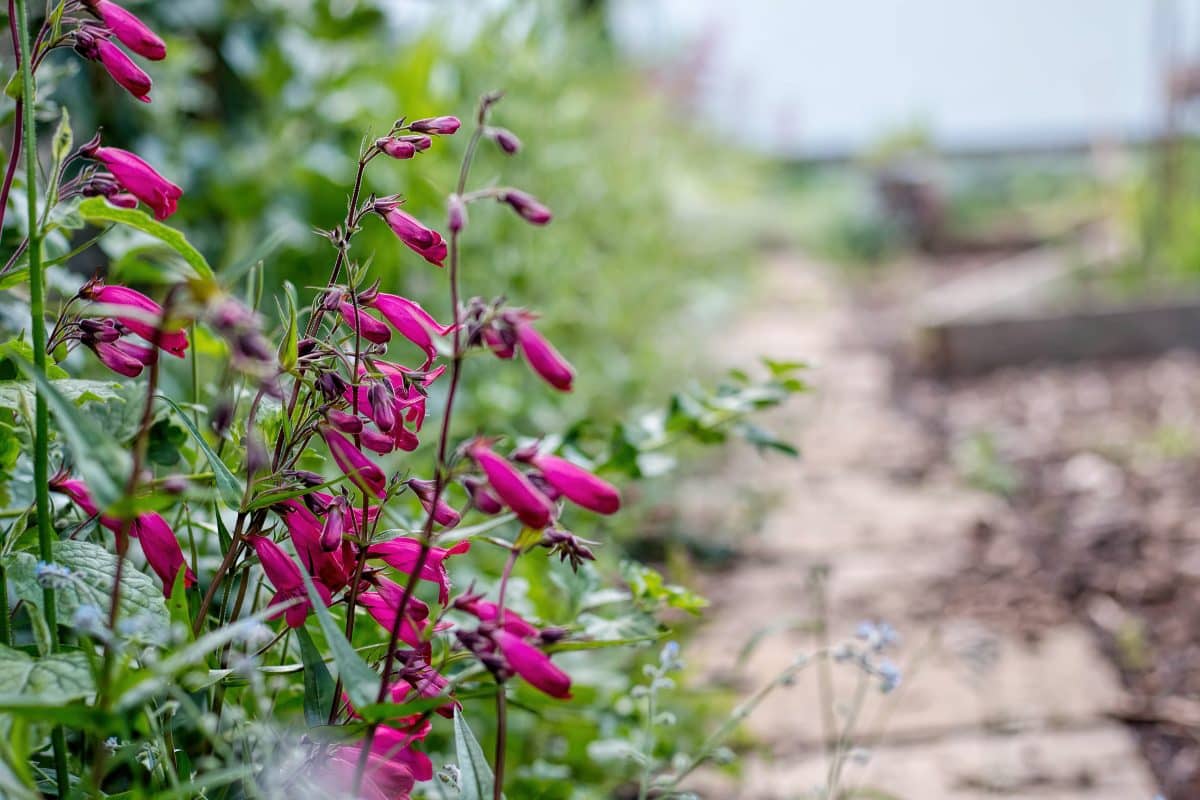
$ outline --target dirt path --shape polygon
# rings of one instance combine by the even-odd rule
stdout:
[[[771,497],[772,509],[735,570],[711,577],[705,589],[716,605],[687,653],[695,681],[731,683],[746,695],[820,643],[811,628],[817,596],[825,596],[831,642],[849,640],[861,620],[885,620],[901,632],[902,645],[891,657],[904,669],[901,687],[887,696],[871,687],[858,715],[857,744],[870,748],[847,762],[842,788],[872,790],[855,796],[927,800],[1007,797],[1104,800],[1150,800],[1156,791],[1127,729],[1105,716],[1123,699],[1116,676],[1083,629],[1070,622],[1057,625],[1034,643],[946,613],[928,588],[961,566],[975,522],[1002,513],[994,497],[964,487],[951,467],[938,462],[930,435],[891,404],[889,362],[863,342],[847,301],[820,267],[791,256],[774,259],[757,310],[724,336],[720,360],[735,365],[750,354],[809,361],[815,390],[770,422],[803,448],[802,460],[763,459],[751,451],[734,453],[726,473],[694,487],[697,506],[739,497]],[[818,670],[811,668],[761,706],[745,726],[762,746],[743,763],[740,782],[713,773],[700,776],[695,787],[702,797],[777,800],[806,797],[824,784],[828,762],[824,743],[845,718],[860,672],[849,664],[832,668],[834,704],[822,703]],[[755,631],[780,620],[791,627],[763,637],[746,662],[739,665],[739,651]],[[827,570],[826,592],[814,592],[813,571]]]

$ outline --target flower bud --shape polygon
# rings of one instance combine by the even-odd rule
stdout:
[[[435,506],[434,501],[436,486],[433,481],[422,480],[413,478],[406,483],[416,496],[427,514],[431,514],[435,523],[448,528],[458,525],[461,519],[460,514],[446,502],[444,490],[438,498]]]
[[[343,496],[336,496],[327,509],[320,539],[320,546],[323,551],[328,552],[336,551],[341,545],[345,524],[345,519],[348,509],[348,500]]]
[[[453,134],[461,127],[461,121],[455,116],[440,116],[433,118],[427,118],[416,120],[409,125],[409,129],[415,133],[448,135]]]
[[[517,136],[507,129],[496,127],[488,129],[487,134],[506,154],[512,155],[517,153],[521,147],[521,143]]]
[[[364,426],[362,420],[358,417],[352,414],[336,409],[331,409],[326,412],[326,419],[338,430],[343,433],[354,435],[362,432]]]
[[[453,233],[459,233],[464,229],[467,221],[467,212],[466,205],[459,194],[451,194],[448,200],[448,229]]]
[[[348,388],[348,383],[336,373],[332,372],[324,372],[316,379],[316,385],[326,400],[331,401],[341,397]]]
[[[430,148],[432,143],[430,136],[421,134],[415,135],[404,135],[392,137],[399,141],[412,144],[415,148],[417,152],[422,152]]]
[[[109,0],[85,0],[86,4],[92,12],[97,15],[119,40],[135,53],[151,60],[162,60],[166,55],[166,48],[162,39],[155,34],[134,14]]]
[[[470,497],[473,506],[482,513],[489,515],[494,515],[504,511],[504,505],[485,482],[477,478],[468,476],[462,479],[462,484]]]
[[[368,449],[380,455],[385,455],[393,451],[396,447],[396,442],[394,437],[369,429],[365,429],[359,434],[362,445]]]
[[[551,221],[552,214],[550,210],[531,195],[516,189],[505,189],[498,196],[499,201],[509,204],[514,211],[531,224],[544,225]]]
[[[412,159],[418,151],[414,143],[400,140],[396,138],[388,137],[384,137],[376,140],[376,147],[387,155],[395,159],[402,160]]]
[[[543,380],[558,390],[568,392],[572,390],[574,371],[569,362],[536,330],[528,319],[523,319],[516,327],[516,335],[526,362]]]

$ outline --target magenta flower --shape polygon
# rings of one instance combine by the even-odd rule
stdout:
[[[541,472],[547,482],[567,498],[576,504],[602,514],[612,514],[619,510],[621,503],[620,493],[614,486],[575,464],[558,456],[547,454],[539,454],[529,460]]]
[[[385,154],[393,158],[400,160],[412,159],[418,151],[416,146],[413,142],[391,137],[384,137],[376,140],[376,146]]]
[[[156,356],[152,349],[139,346],[123,340],[119,340],[115,342],[85,342],[105,366],[117,373],[132,378],[138,377],[146,366],[152,363]]]
[[[381,469],[368,458],[346,438],[329,427],[322,426],[321,432],[335,462],[342,471],[363,491],[378,498],[383,498],[386,492],[387,478]]]
[[[515,356],[517,343],[515,333],[512,328],[506,326],[501,329],[490,327],[484,328],[482,335],[484,342],[495,356],[501,359],[508,360]]]
[[[337,549],[327,550],[324,545],[325,524],[303,503],[292,498],[277,504],[273,507],[284,521],[295,549],[306,569],[333,592],[345,586],[349,580],[342,558]],[[353,519],[352,514],[348,519],[343,517],[343,528],[349,519]],[[337,513],[336,508],[326,513]]]
[[[437,350],[433,343],[432,334],[443,336],[454,330],[452,325],[444,326],[440,324],[422,307],[416,302],[394,294],[379,293],[367,303],[383,315],[387,322],[403,336],[420,348],[426,355],[425,368],[437,357]]]
[[[462,516],[445,500],[445,494],[443,490],[434,507],[435,482],[413,478],[406,483],[416,496],[427,514],[432,514],[435,523],[447,528],[451,528],[459,524]]]
[[[94,45],[95,59],[99,61],[113,80],[141,102],[151,103],[149,94],[153,86],[152,80],[147,73],[135,64],[126,53],[106,38],[98,36]]]
[[[361,309],[348,302],[344,301],[339,304],[339,311],[345,323],[367,340],[377,344],[385,344],[390,341],[391,332],[387,325],[371,316]]]
[[[404,244],[436,266],[441,267],[447,254],[447,247],[441,235],[435,231],[425,226],[413,217],[400,209],[397,200],[380,200],[375,203],[375,211],[380,214]]]
[[[509,507],[526,526],[536,529],[544,528],[550,524],[554,515],[554,504],[539,490],[530,481],[525,475],[505,459],[495,453],[482,441],[478,440],[469,447],[468,452],[484,472],[492,488],[503,502]]]
[[[197,582],[196,575],[186,563],[178,538],[164,518],[156,513],[146,513],[135,518],[130,529],[131,536],[138,539],[147,562],[162,581],[164,595],[169,597],[180,570],[184,570],[184,587],[194,587]]]
[[[415,134],[411,135],[404,135],[393,137],[398,141],[413,145],[417,152],[422,152],[430,148],[432,144],[432,140],[430,136],[422,134]]]
[[[110,0],[86,0],[89,9],[101,19],[117,38],[134,52],[150,60],[162,60],[166,55],[166,44],[135,15]]]
[[[178,202],[183,193],[181,188],[165,178],[137,155],[119,148],[96,146],[81,151],[85,157],[101,161],[125,189],[152,209],[157,219],[164,220],[176,211]]]
[[[361,418],[352,414],[336,409],[331,409],[326,411],[326,418],[335,428],[343,433],[354,435],[362,432],[364,426]]]
[[[572,390],[574,371],[568,361],[534,328],[529,319],[523,317],[516,326],[516,335],[526,362],[543,380],[560,391],[568,392]]]
[[[571,699],[571,679],[567,674],[553,664],[548,655],[519,637],[503,629],[495,631],[492,636],[510,668],[531,685],[550,696],[560,699]]]
[[[379,558],[393,568],[401,572],[410,573],[416,569],[422,544],[416,539],[401,537],[370,546],[369,556]],[[439,602],[444,605],[449,601],[450,583],[447,570],[444,563],[448,557],[470,551],[470,541],[463,541],[448,549],[431,546],[425,563],[419,576],[423,580],[439,584]]]
[[[462,484],[469,494],[473,506],[482,513],[489,515],[499,514],[505,508],[502,502],[485,482],[477,478],[468,476],[462,479]]]
[[[397,738],[385,732],[391,729],[381,725],[377,730],[359,779],[359,763],[362,759],[363,745],[340,746],[332,749],[315,770],[315,779],[318,787],[327,791],[329,797],[348,796],[347,787],[359,784],[358,800],[409,800],[415,781],[432,779],[432,765],[424,755],[405,745],[399,747]],[[429,778],[418,778],[413,765],[423,772],[428,767]],[[404,734],[399,734],[409,742],[413,737]]]
[[[460,120],[454,116],[439,116],[439,117],[419,119],[409,125],[410,130],[417,133],[447,135],[454,134],[461,126]]]
[[[506,154],[513,155],[520,151],[521,145],[519,138],[513,133],[507,129],[496,127],[488,129],[487,134]]]
[[[283,614],[288,626],[294,628],[302,626],[309,612],[311,605],[300,569],[292,559],[270,539],[263,536],[252,536],[247,538],[255,551],[265,574],[276,591],[268,606],[277,606],[298,598],[300,602],[275,612],[270,618],[274,619]],[[323,602],[328,606],[332,601],[330,590],[318,581],[314,581],[314,585]]]
[[[104,284],[96,279],[84,285],[79,294],[81,298],[105,305],[119,308],[123,307],[135,312],[138,316],[124,316],[118,311],[115,315],[117,321],[142,338],[152,343],[157,336],[160,348],[182,359],[189,344],[185,330],[180,329],[168,330],[157,333],[157,329],[147,318],[161,319],[164,311],[159,304],[140,292],[121,286]],[[128,355],[138,355],[133,350]]]
[[[467,595],[456,600],[454,607],[472,614],[482,622],[495,623],[499,618],[499,606],[476,595]],[[502,628],[511,634],[523,638],[531,638],[539,636],[540,632],[538,628],[511,610],[505,609]]]
[[[390,435],[369,429],[366,429],[359,435],[362,446],[380,455],[386,455],[396,449],[397,445],[397,441],[394,434]]]
[[[551,210],[531,195],[516,189],[507,189],[502,191],[497,195],[497,199],[501,202],[507,203],[515,212],[528,222],[538,225],[544,225],[551,221],[552,215]]]

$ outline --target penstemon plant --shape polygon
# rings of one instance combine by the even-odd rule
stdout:
[[[305,312],[290,284],[279,293],[277,326],[260,314],[261,270],[252,267],[248,299],[241,299],[179,232],[163,224],[185,200],[184,191],[136,154],[106,144],[99,133],[77,148],[65,109],[54,133],[39,147],[37,73],[51,51],[68,49],[99,66],[136,99],[150,103],[152,80],[121,46],[150,61],[166,58],[166,44],[135,16],[110,0],[65,0],[50,5],[35,32],[24,0],[9,0],[9,22],[18,55],[13,138],[0,199],[0,214],[23,205],[21,235],[0,272],[0,287],[28,293],[30,344],[21,337],[0,345],[0,356],[17,371],[1,384],[0,451],[15,441],[23,454],[0,462],[11,473],[28,454],[35,498],[23,508],[0,487],[9,520],[0,551],[0,593],[9,601],[0,628],[0,788],[11,797],[408,797],[423,785],[466,798],[502,797],[507,774],[509,693],[517,682],[558,701],[572,698],[572,678],[550,656],[603,643],[580,627],[539,626],[511,608],[509,588],[519,561],[547,552],[573,572],[588,568],[595,545],[566,527],[577,514],[612,515],[623,505],[620,491],[594,468],[637,476],[642,458],[681,436],[711,443],[736,428],[758,445],[787,449],[743,419],[802,387],[789,364],[767,363],[772,377],[760,386],[741,373],[713,398],[679,394],[666,414],[614,430],[609,453],[586,464],[580,430],[516,441],[482,431],[464,437],[453,426],[472,358],[520,360],[554,391],[572,392],[576,377],[571,365],[539,331],[534,310],[467,294],[471,269],[460,256],[469,213],[490,200],[537,227],[551,222],[551,210],[523,190],[471,184],[472,165],[488,151],[511,156],[522,150],[517,135],[491,122],[500,92],[481,98],[446,207],[445,236],[403,210],[403,197],[367,193],[366,172],[378,158],[410,161],[461,129],[454,115],[401,120],[362,146],[343,221],[320,234],[333,248],[328,274]],[[365,225],[386,224],[415,260],[444,271],[450,319],[439,321],[415,300],[384,290],[352,242]],[[126,229],[168,252],[153,269],[159,299],[105,276],[62,290],[75,258],[117,227]],[[453,589],[449,570],[480,544],[503,553],[503,568],[490,591]],[[443,717],[459,762],[436,782],[434,764],[422,746]],[[473,716],[495,729],[495,752],[485,757],[468,721]],[[125,381],[71,379],[60,365],[69,359],[82,370],[113,372]],[[281,705],[300,693],[306,726],[298,731]],[[84,409],[111,402],[133,410],[107,419]],[[55,267],[58,307],[47,314],[47,274]],[[183,460],[196,470],[183,475],[166,469]],[[190,380],[169,365],[190,361]]]

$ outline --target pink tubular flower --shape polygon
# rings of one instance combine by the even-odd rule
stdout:
[[[439,116],[439,117],[419,119],[409,124],[409,129],[416,133],[449,135],[455,133],[461,126],[460,120],[454,116]]]
[[[335,591],[345,586],[349,579],[341,556],[336,547],[331,550],[324,547],[325,524],[314,515],[310,509],[298,500],[290,499],[278,503],[274,508],[284,521],[295,548],[305,568],[330,590]],[[337,514],[339,509],[332,507],[326,514]],[[344,529],[347,521],[344,517],[342,523]]]
[[[252,536],[248,538],[258,557],[264,572],[276,591],[270,602],[270,606],[280,605],[290,600],[297,599],[301,601],[274,613],[270,618],[274,619],[283,614],[289,627],[295,628],[303,625],[311,606],[300,570],[293,560],[271,540],[262,536]],[[314,585],[326,606],[332,602],[330,590],[318,581],[314,581]]]
[[[493,638],[510,668],[531,685],[550,696],[560,699],[571,699],[571,679],[567,674],[553,664],[548,655],[507,630],[501,629],[493,632]]]
[[[153,362],[155,355],[151,349],[138,346],[125,341],[110,342],[89,342],[88,345],[103,364],[113,371],[130,378],[138,377],[146,366]]]
[[[472,614],[482,622],[493,623],[499,619],[499,605],[475,596],[469,595],[455,600],[455,607]],[[540,630],[511,610],[505,609],[502,628],[511,634],[523,638],[531,638],[536,637],[540,634]]]
[[[322,426],[321,432],[335,462],[342,471],[363,491],[378,498],[383,498],[386,490],[387,478],[381,469],[368,458],[346,438],[329,427]]]
[[[385,344],[390,341],[391,331],[386,325],[368,314],[360,308],[355,308],[353,304],[344,301],[339,304],[339,311],[346,324],[356,331],[364,338],[376,344]]]
[[[376,146],[385,154],[393,158],[400,160],[412,159],[418,151],[416,145],[410,141],[406,141],[392,137],[384,137],[376,140]]]
[[[425,226],[413,217],[400,209],[397,200],[382,200],[375,203],[375,211],[380,214],[402,242],[427,260],[431,264],[441,267],[447,254],[447,248],[441,234]]]
[[[156,513],[146,513],[135,518],[130,529],[130,534],[138,539],[148,563],[162,581],[164,595],[169,597],[180,570],[184,570],[184,587],[196,586],[197,578],[186,562],[176,535],[164,518]]]
[[[417,303],[401,296],[379,292],[368,304],[380,313],[400,334],[419,347],[426,355],[426,367],[437,357],[437,350],[433,343],[432,334],[443,336],[453,330],[453,326],[441,326],[430,314]]]
[[[531,528],[542,529],[549,525],[554,515],[554,504],[539,490],[530,481],[525,475],[505,459],[495,453],[481,441],[477,441],[469,447],[468,452],[484,472],[490,485],[503,502],[514,511],[523,524]]]
[[[467,491],[474,507],[482,513],[489,515],[499,514],[504,508],[503,504],[491,489],[484,481],[468,476],[461,481]]]
[[[524,219],[532,224],[539,225],[544,225],[550,222],[552,218],[552,213],[549,208],[544,205],[531,195],[516,189],[507,189],[502,191],[497,195],[497,199],[501,202],[507,203],[514,211]]]
[[[433,481],[421,480],[413,478],[406,483],[416,496],[427,514],[432,513],[434,521],[439,525],[447,528],[451,528],[459,524],[461,516],[446,500],[446,494],[443,490],[434,507],[435,484]]]
[[[344,433],[354,435],[362,432],[364,426],[361,418],[343,411],[335,409],[326,411],[326,418],[335,428]]]
[[[179,199],[183,193],[181,188],[165,178],[137,155],[118,148],[97,146],[82,151],[84,156],[100,161],[104,164],[123,187],[153,210],[157,219],[164,220],[176,211]]]
[[[523,318],[516,326],[516,335],[526,362],[543,380],[560,391],[568,392],[572,390],[574,371],[568,361],[536,330],[528,319]]]
[[[359,780],[358,800],[409,800],[415,781],[413,772],[404,759],[393,759],[381,754],[373,743],[360,779],[358,766],[361,759],[363,745],[337,747],[326,756],[317,771],[316,780],[319,787],[328,791],[330,797],[340,796],[349,797],[346,789]]]
[[[134,97],[144,103],[151,103],[149,94],[153,86],[152,80],[147,73],[135,64],[126,53],[106,38],[97,38],[95,42],[96,57],[115,82],[122,86]]]
[[[410,574],[416,569],[422,544],[416,539],[401,537],[370,546],[369,556],[379,558],[396,570]],[[444,605],[449,601],[450,583],[444,561],[450,556],[464,553],[470,550],[470,541],[463,541],[448,549],[431,546],[424,565],[419,576],[423,580],[439,584],[439,602]]]
[[[567,498],[578,505],[601,514],[612,514],[619,510],[621,503],[620,493],[614,486],[568,460],[549,454],[542,454],[532,457],[531,462],[542,474],[547,482]]]
[[[185,331],[181,329],[163,330],[160,334],[154,325],[147,318],[162,319],[163,309],[158,303],[141,293],[123,286],[106,285],[98,281],[90,281],[79,291],[79,296],[97,303],[118,308],[125,307],[136,313],[138,316],[124,316],[117,312],[116,319],[131,331],[151,343],[157,338],[161,349],[182,359],[188,346],[188,339]],[[129,355],[139,355],[130,350]]]
[[[397,442],[393,435],[385,434],[381,432],[365,428],[359,436],[362,446],[380,455],[385,455],[392,452],[396,448]]]
[[[166,44],[135,15],[110,0],[87,0],[88,8],[97,15],[119,40],[137,54],[151,60],[162,60],[166,55]]]

